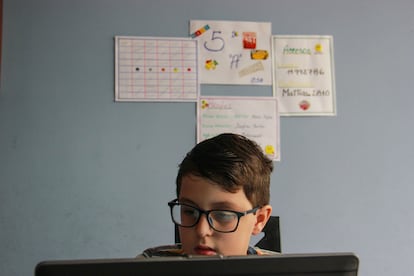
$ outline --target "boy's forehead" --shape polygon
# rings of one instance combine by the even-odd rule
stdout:
[[[241,188],[233,192],[229,192],[217,183],[203,177],[192,175],[187,175],[182,178],[179,199],[182,203],[184,201],[187,203],[194,204],[201,207],[209,205],[204,208],[221,208],[226,207],[230,208],[247,207],[251,205],[244,192]]]

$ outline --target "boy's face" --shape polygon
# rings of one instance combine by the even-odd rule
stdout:
[[[186,254],[197,255],[246,255],[250,240],[252,234],[256,234],[260,233],[271,213],[271,207],[268,205],[256,211],[256,214],[249,214],[241,217],[236,231],[229,233],[221,233],[211,229],[204,213],[196,226],[189,228],[180,227],[180,236],[183,250]],[[188,204],[204,210],[220,209],[244,212],[258,206],[253,206],[247,198],[243,190],[241,189],[234,193],[226,191],[216,184],[204,178],[192,175],[187,175],[182,178],[179,202]]]

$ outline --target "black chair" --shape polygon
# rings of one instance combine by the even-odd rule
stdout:
[[[262,231],[264,233],[264,237],[256,243],[255,247],[256,246],[263,249],[277,252],[281,252],[280,228],[279,220],[279,216],[271,216]],[[180,239],[178,227],[179,226],[175,225],[175,243],[180,243]]]
[[[262,231],[263,233],[264,231],[264,236],[257,244],[256,242],[256,246],[260,248],[277,252],[281,252],[280,228],[280,221],[279,216],[271,216]]]

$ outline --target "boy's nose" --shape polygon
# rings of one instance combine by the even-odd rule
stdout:
[[[195,229],[198,234],[198,235],[202,237],[207,235],[211,235],[212,231],[214,231],[209,224],[207,216],[204,214],[202,214],[198,223],[195,227],[197,229]]]

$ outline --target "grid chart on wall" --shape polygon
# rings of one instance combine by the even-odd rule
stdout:
[[[115,39],[115,101],[196,101],[198,97],[199,93],[197,40],[193,40],[189,38],[164,38],[117,36]]]

